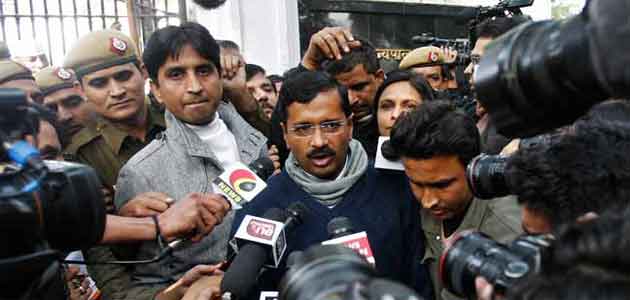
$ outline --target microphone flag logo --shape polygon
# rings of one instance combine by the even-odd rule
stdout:
[[[276,225],[272,223],[263,221],[258,219],[251,219],[247,227],[247,233],[251,236],[256,237],[262,239],[272,241],[276,227]]]
[[[255,189],[256,185],[256,177],[251,171],[244,169],[236,169],[230,174],[229,179],[230,183],[235,189],[237,193],[250,192]]]

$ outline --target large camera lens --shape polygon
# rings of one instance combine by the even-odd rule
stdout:
[[[46,165],[50,170],[39,193],[42,198],[43,227],[46,239],[54,250],[71,251],[92,247],[100,242],[105,230],[106,216],[100,181],[93,169],[87,166],[69,162],[51,161],[45,161]]]
[[[478,99],[488,111],[500,133],[510,137],[528,137],[556,127],[568,124],[583,114],[594,104],[607,98],[606,94],[600,86],[593,67],[584,17],[580,15],[565,21],[547,21],[526,23],[516,28],[497,39],[487,48],[474,75],[475,90],[478,95]]]
[[[374,269],[359,255],[353,251],[342,246],[334,245],[312,247],[293,259],[294,263],[283,278],[280,284],[280,299],[287,300],[330,300],[337,299],[342,300],[351,283],[361,281],[367,280],[375,275]]]
[[[440,259],[439,273],[443,284],[447,289],[460,296],[465,297],[475,294],[475,276],[482,276],[495,286],[495,291],[502,292],[516,281],[525,277],[530,271],[529,265],[520,257],[514,254],[505,246],[494,241],[484,234],[479,232],[466,231],[454,237],[450,245],[444,252]]]
[[[469,186],[474,195],[481,199],[491,199],[506,196],[511,193],[505,177],[505,170],[507,159],[507,157],[496,155],[491,155],[481,154],[473,159],[467,166],[466,175]]]

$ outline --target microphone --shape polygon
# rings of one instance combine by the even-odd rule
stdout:
[[[264,181],[268,181],[266,180],[274,173],[275,169],[273,162],[269,157],[262,157],[250,163],[248,167],[259,177]]]
[[[365,258],[369,263],[373,265],[375,264],[375,259],[365,230],[354,234],[354,228],[349,218],[345,217],[336,217],[328,223],[327,228],[329,235],[329,240],[322,242],[322,245],[341,245],[351,249]]]
[[[240,162],[233,162],[225,166],[223,172],[212,181],[214,191],[223,195],[230,203],[233,209],[241,209],[242,205],[252,200],[261,192],[266,188],[265,177],[267,177],[274,171],[273,164],[269,158],[260,158],[247,166]]]
[[[281,262],[287,247],[285,234],[302,223],[303,218],[306,214],[306,210],[303,204],[295,202],[285,211],[275,208],[269,209],[262,218],[246,215],[239,227],[234,239],[230,243],[237,254],[224,276],[221,285],[221,292],[230,294],[233,299],[240,299],[248,295],[256,284],[258,275],[264,265],[276,268]]]

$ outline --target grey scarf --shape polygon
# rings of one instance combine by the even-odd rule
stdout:
[[[349,154],[346,160],[346,164],[339,177],[333,180],[322,179],[308,173],[302,168],[299,165],[292,152],[290,153],[285,165],[286,170],[288,174],[302,189],[315,198],[322,204],[330,208],[334,207],[342,200],[344,195],[361,177],[367,169],[368,163],[368,157],[360,142],[352,139],[349,145]]]

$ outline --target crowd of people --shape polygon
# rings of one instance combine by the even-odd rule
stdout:
[[[293,202],[302,202],[309,211],[301,226],[287,236],[287,252],[302,250],[328,239],[327,224],[335,217],[348,217],[357,231],[366,231],[374,254],[375,268],[379,276],[408,285],[426,299],[460,299],[444,287],[439,274],[440,258],[449,241],[460,232],[473,229],[505,244],[524,234],[554,234],[556,243],[542,271],[501,295],[510,299],[624,299],[630,292],[628,249],[630,180],[630,107],[622,100],[611,100],[598,105],[573,124],[548,133],[536,143],[499,135],[490,116],[478,101],[474,110],[466,110],[453,96],[464,88],[454,65],[456,51],[427,45],[410,52],[401,62],[399,69],[385,73],[370,42],[354,36],[347,28],[327,27],[314,34],[299,65],[280,76],[268,74],[263,67],[244,60],[236,43],[216,40],[204,26],[191,22],[156,30],[148,40],[142,52],[127,35],[115,30],[94,31],[80,38],[68,52],[62,66],[46,67],[36,73],[7,57],[0,61],[0,88],[19,88],[40,114],[39,132],[33,141],[44,159],[74,161],[93,167],[100,179],[108,216],[102,244],[80,252],[86,261],[147,260],[160,255],[164,243],[184,238],[172,254],[154,263],[133,265],[90,264],[85,272],[69,267],[66,276],[71,299],[183,299],[214,299],[219,293],[218,286],[191,289],[201,277],[220,276],[229,252],[228,243],[246,215],[262,216],[270,208],[286,208]],[[263,156],[272,160],[276,173],[267,180],[267,188],[237,211],[211,184],[233,162],[248,165]],[[476,198],[466,176],[467,165],[481,153],[507,156],[506,175],[515,195],[487,200]],[[470,64],[464,72],[474,88],[473,75],[487,44],[519,24],[511,17],[494,17],[479,24]],[[390,151],[400,158],[404,171],[375,168],[380,138],[387,138]],[[275,290],[286,269],[284,262],[278,267],[260,273],[257,290]],[[492,283],[478,276],[476,297],[487,300],[495,296]]]

